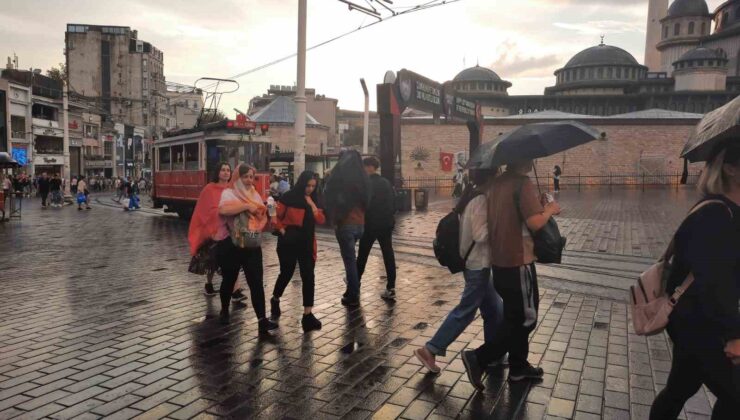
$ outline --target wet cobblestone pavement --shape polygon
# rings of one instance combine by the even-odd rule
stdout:
[[[0,418],[257,418],[470,418],[529,419],[556,418],[645,418],[655,394],[665,383],[670,365],[670,351],[665,335],[643,338],[631,333],[628,311],[624,302],[548,286],[541,288],[540,324],[531,338],[531,360],[547,372],[542,383],[508,385],[505,366],[489,369],[485,391],[477,394],[467,380],[458,354],[467,347],[477,347],[483,340],[481,319],[475,321],[441,359],[442,374],[427,375],[411,352],[430,338],[459,297],[463,279],[429,263],[428,241],[413,241],[436,227],[435,209],[401,221],[399,259],[398,300],[394,305],[378,297],[384,286],[382,262],[376,250],[368,263],[359,309],[348,310],[338,303],[343,289],[341,259],[330,234],[320,233],[315,314],[324,322],[323,330],[304,335],[300,329],[301,297],[298,272],[285,293],[279,332],[268,338],[259,338],[251,307],[234,304],[231,326],[218,324],[219,298],[202,296],[203,278],[187,273],[186,224],[176,219],[144,212],[130,213],[97,204],[92,211],[38,209],[34,202],[25,204],[23,219],[0,225],[0,320]],[[573,217],[572,231],[587,229],[592,220],[636,220],[612,218],[612,214],[634,212],[632,204],[616,205],[595,196],[579,218]],[[687,404],[683,418],[709,418],[712,398],[704,389]],[[271,291],[279,270],[271,238],[264,246],[266,290]],[[635,223],[679,223],[680,205]],[[609,260],[618,264],[637,264],[631,260]],[[637,255],[632,246],[625,255]],[[586,258],[574,252],[572,259]]]

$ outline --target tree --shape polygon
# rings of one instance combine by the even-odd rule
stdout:
[[[348,130],[341,134],[341,141],[342,145],[346,147],[353,146],[362,146],[363,142],[363,136],[364,132],[362,127],[352,127],[348,129]]]
[[[65,63],[59,63],[58,67],[53,67],[47,71],[47,76],[53,79],[64,83],[67,79],[67,71]]]

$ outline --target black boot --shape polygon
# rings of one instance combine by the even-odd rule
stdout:
[[[274,322],[273,322],[267,318],[263,318],[259,320],[258,328],[260,333],[266,333],[272,330],[274,330],[278,328],[278,324]]]
[[[224,325],[228,325],[229,323],[229,317],[230,319],[228,307],[226,307],[221,310],[219,318],[220,323]]]
[[[274,297],[273,296],[270,300],[271,310],[271,319],[275,320],[279,319],[281,315],[280,302],[278,298]]]
[[[301,323],[303,329],[305,333],[315,330],[320,330],[322,326],[321,322],[311,313],[307,314],[304,314],[302,318]]]

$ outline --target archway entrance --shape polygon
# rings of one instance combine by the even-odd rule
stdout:
[[[457,93],[451,86],[447,86],[405,69],[401,69],[396,75],[389,71],[383,83],[377,85],[377,108],[380,124],[380,148],[381,174],[398,188],[402,176],[401,165],[402,160],[401,145],[401,115],[407,107],[432,114],[435,123],[439,123],[442,116],[446,121],[459,120],[465,121],[469,132],[469,150],[471,155],[481,143],[483,131],[483,120],[480,104]]]

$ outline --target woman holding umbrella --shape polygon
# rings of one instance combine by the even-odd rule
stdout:
[[[666,386],[654,400],[649,419],[675,419],[680,413],[686,401],[694,395],[704,383],[717,398],[711,419],[736,419],[740,409],[740,315],[738,308],[740,293],[740,143],[735,135],[718,142],[714,136],[702,141],[700,133],[687,144],[684,156],[693,161],[707,160],[706,166],[699,181],[699,188],[704,197],[701,201],[714,200],[691,214],[675,233],[673,266],[666,291],[669,297],[691,272],[695,278],[681,297],[670,316],[667,331],[673,342],[673,360]]]

